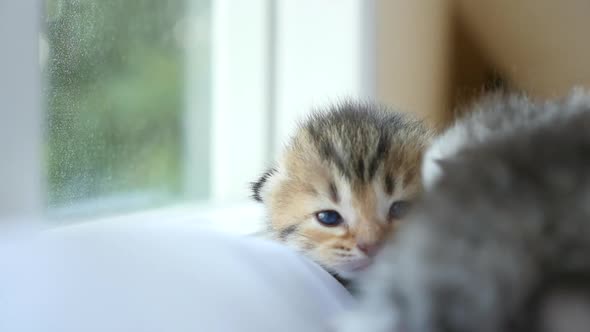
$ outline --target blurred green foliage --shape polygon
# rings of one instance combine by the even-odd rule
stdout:
[[[45,0],[45,37],[49,52],[44,67],[47,133],[46,157],[48,206],[60,206],[78,201],[132,193],[152,194],[164,199],[171,199],[181,194],[183,137],[182,124],[185,91],[184,78],[185,55],[183,41],[188,0]],[[195,1],[201,12],[208,14],[208,1]],[[203,55],[208,53],[208,45],[203,43]]]

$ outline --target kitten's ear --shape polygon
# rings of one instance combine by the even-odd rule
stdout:
[[[269,181],[277,172],[276,168],[271,168],[265,172],[257,181],[251,183],[251,189],[252,193],[251,197],[255,200],[259,202],[264,202],[265,196],[265,192],[268,192]]]
[[[425,161],[422,167],[422,176],[425,188],[432,188],[444,174],[449,167],[449,162],[443,159],[431,159]]]

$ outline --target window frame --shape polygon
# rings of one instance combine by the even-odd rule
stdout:
[[[291,132],[295,118],[333,98],[352,97],[372,100],[375,96],[375,5],[373,0],[344,0],[336,6],[330,0],[322,0],[322,6],[334,6],[331,10],[333,22],[325,24],[326,17],[313,15],[319,0],[302,0],[295,3],[288,0],[256,0],[246,3],[240,0],[213,0],[212,9],[213,44],[211,70],[212,87],[209,119],[211,140],[207,146],[200,146],[194,131],[203,129],[190,124],[187,128],[187,190],[190,199],[196,177],[191,176],[191,169],[206,158],[209,164],[203,168],[210,181],[208,190],[212,198],[211,202],[189,202],[105,217],[91,217],[52,222],[52,226],[84,221],[111,222],[153,220],[174,220],[182,222],[196,222],[227,231],[246,233],[257,230],[264,215],[261,205],[247,199],[247,184],[271,164]],[[0,71],[13,74],[0,76],[0,91],[6,94],[0,100],[0,147],[3,155],[8,156],[0,169],[0,181],[18,190],[0,193],[0,217],[13,209],[16,215],[33,215],[43,220],[42,151],[41,147],[43,115],[41,101],[41,81],[38,40],[41,6],[38,1],[0,3],[0,45],[7,45],[11,51],[3,54],[0,63]],[[316,52],[321,52],[321,60],[304,63],[310,52],[305,44],[289,35],[302,23],[321,26],[321,36],[341,35],[348,36],[334,44],[319,46]],[[347,94],[332,95],[337,89],[331,87],[334,71],[322,71],[346,53],[354,53],[346,59],[347,72],[337,73],[350,84],[338,87]],[[305,89],[306,81],[296,79],[286,74],[285,68],[304,65],[317,74],[312,78],[322,83],[317,90]],[[245,226],[233,230],[228,226],[232,213]],[[8,136],[10,132],[20,134],[17,150]],[[187,108],[186,120],[194,119],[196,110]],[[248,159],[236,151],[248,150]],[[243,109],[249,109],[249,116],[243,116]],[[17,107],[23,112],[9,112]],[[245,172],[234,172],[238,166]],[[20,77],[16,85],[12,77]],[[236,183],[243,183],[244,187],[237,188]],[[290,58],[281,58],[287,51]],[[351,20],[343,22],[342,16]]]
[[[0,43],[2,50],[0,65],[0,122],[0,150],[2,157],[0,164],[0,219],[27,218],[39,218],[43,205],[41,159],[42,122],[41,103],[41,90],[38,42],[40,7],[38,1],[5,1],[0,4]]]

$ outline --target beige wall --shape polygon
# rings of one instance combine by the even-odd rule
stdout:
[[[579,85],[590,88],[590,1],[572,0],[559,1],[547,0],[506,0],[484,1],[462,0],[377,0],[377,96],[383,102],[397,106],[401,109],[421,114],[441,126],[452,120],[456,106],[468,102],[482,92],[484,86],[496,74],[506,79],[514,89],[523,90],[537,98],[561,96],[574,86]]]
[[[422,115],[431,115],[442,106],[447,106],[447,86],[443,83],[449,81],[449,31],[450,27],[448,2],[436,0],[409,1],[399,0],[377,0],[376,10],[377,26],[377,96],[380,101],[406,111],[418,113]]]

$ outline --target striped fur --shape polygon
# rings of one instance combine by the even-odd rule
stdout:
[[[253,184],[253,197],[265,204],[269,219],[269,231],[274,238],[301,251],[330,271],[346,278],[354,277],[358,270],[371,262],[371,258],[356,246],[360,243],[378,247],[387,236],[399,223],[389,217],[389,206],[398,200],[411,201],[421,192],[420,167],[423,153],[433,135],[422,122],[405,114],[393,112],[371,104],[343,103],[312,114],[299,127],[274,167]],[[344,223],[335,227],[325,227],[316,220],[315,213],[325,210],[335,210],[343,217]]]

